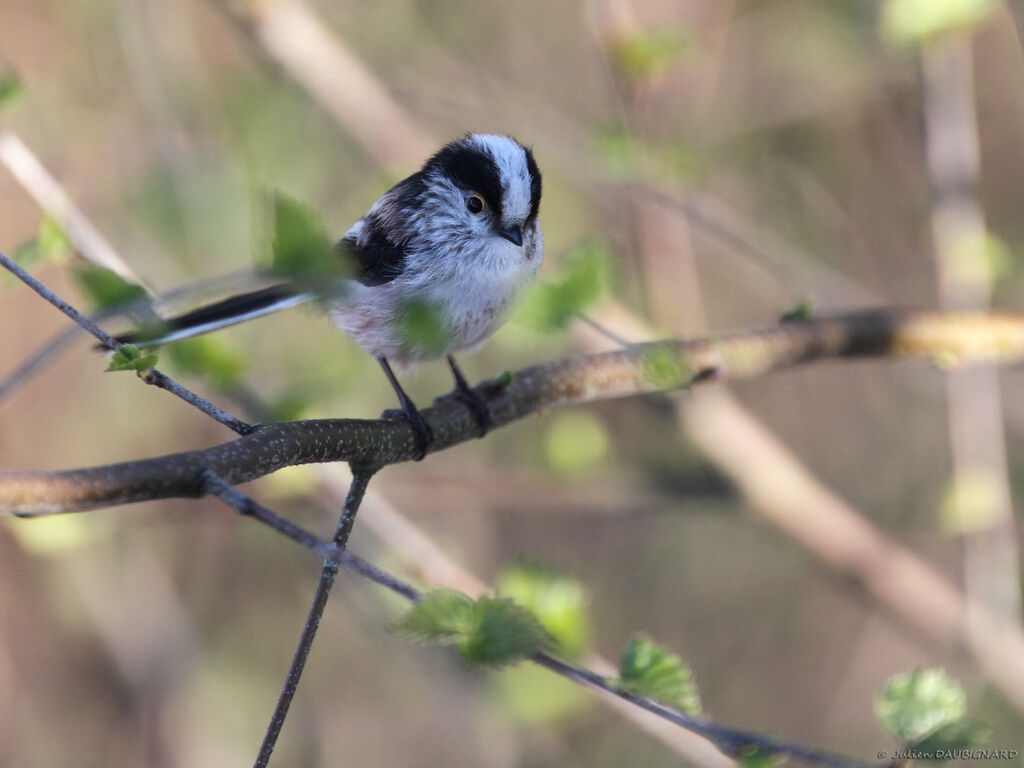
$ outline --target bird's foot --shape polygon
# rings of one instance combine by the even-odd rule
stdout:
[[[478,436],[482,438],[488,433],[493,423],[488,404],[475,390],[467,386],[461,386],[457,384],[454,390],[445,396],[456,400],[468,407],[473,413],[481,431]]]
[[[423,460],[427,451],[434,440],[433,430],[421,415],[419,411],[411,401],[407,401],[401,409],[390,409],[383,412],[381,418],[393,421],[400,420],[405,420],[412,429],[416,439],[417,453],[414,458],[417,462]]]

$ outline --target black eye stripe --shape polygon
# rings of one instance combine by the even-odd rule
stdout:
[[[449,179],[463,190],[469,193],[479,194],[490,208],[500,218],[502,214],[502,189],[499,171],[492,157],[487,153],[473,146],[465,144],[464,139],[448,144],[429,160],[424,168],[428,172],[432,170]]]
[[[494,159],[486,150],[467,142],[468,136],[449,143],[428,160],[423,169],[423,174],[437,173],[451,181],[466,193],[480,195],[499,221],[504,215],[502,200],[502,185],[499,171]],[[528,220],[534,220],[538,214],[542,190],[541,174],[530,149],[520,146],[523,150],[530,181],[530,209]]]

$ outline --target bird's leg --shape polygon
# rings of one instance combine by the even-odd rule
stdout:
[[[491,415],[486,401],[470,387],[452,355],[448,355],[447,360],[455,381],[455,389],[452,394],[456,399],[463,403],[473,411],[481,428],[480,437],[486,436],[492,424]]]
[[[394,390],[399,400],[401,411],[384,411],[383,417],[388,418],[397,414],[404,417],[411,426],[417,437],[418,454],[415,459],[419,461],[424,458],[427,449],[434,440],[434,436],[431,428],[424,419],[415,405],[402,388],[394,374],[386,358],[382,356],[377,358],[387,378]]]

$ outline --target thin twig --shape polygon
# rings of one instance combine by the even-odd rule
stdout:
[[[0,252],[0,264],[33,290],[71,319],[79,326],[92,335],[106,348],[113,349],[118,346],[117,341],[91,320],[62,299],[55,293],[49,289],[7,256]]]
[[[569,664],[545,653],[536,653],[530,660],[573,681],[595,687],[689,730],[707,738],[726,754],[735,758],[740,757],[747,749],[755,748],[774,755],[784,755],[827,768],[865,768],[868,764],[855,761],[787,741],[778,741],[770,737],[717,725],[701,719],[692,717],[677,709],[665,705],[646,697],[635,696],[613,685],[604,677],[584,668]]]
[[[120,346],[119,342],[90,319],[59,297],[16,263],[0,251],[0,265],[8,270],[50,303],[70,318],[80,327],[95,337],[105,349],[113,350]],[[254,432],[256,428],[229,414],[183,386],[153,367],[142,378],[145,382],[170,392],[238,434],[245,436]]]
[[[0,381],[0,410],[11,395],[27,384],[29,380],[79,336],[81,329],[77,326],[73,325],[65,328],[48,341],[42,345],[31,355]]]
[[[265,768],[274,749],[299,683],[337,574],[339,557],[334,553],[324,561],[320,579],[283,687],[254,764],[255,768]],[[357,513],[369,482],[373,474],[372,470],[354,470],[352,480],[333,541],[337,553],[344,550]]]
[[[141,377],[144,382],[170,392],[241,436],[248,436],[259,428],[241,420],[193,392],[157,369],[152,367]]]
[[[295,694],[338,571],[339,565],[413,602],[420,601],[423,593],[408,583],[344,549],[345,544],[372,473],[354,473],[333,543],[326,541],[293,524],[227,484],[213,473],[204,474],[210,493],[216,495],[241,514],[252,517],[299,544],[321,555],[325,560],[320,579],[284,686],[255,764],[259,768],[267,765]],[[733,758],[752,746],[773,754],[785,755],[828,768],[864,768],[862,764],[800,745],[718,725],[692,716],[648,698],[633,695],[610,683],[608,678],[584,667],[571,664],[544,652],[531,655],[531,661],[577,683],[598,689],[707,739]]]
[[[245,494],[233,488],[212,472],[206,471],[203,475],[207,490],[235,509],[238,513],[252,518],[268,526],[275,531],[318,554],[326,560],[336,557],[337,548],[335,544],[324,540],[283,518]]]
[[[827,768],[864,768],[865,764],[790,742],[782,741],[758,734],[721,726],[690,715],[646,697],[633,695],[614,685],[605,677],[591,670],[563,661],[543,651],[530,656],[531,661],[574,682],[596,688],[710,740],[723,752],[737,758],[747,749],[756,748],[772,754],[784,755]],[[421,599],[422,593],[410,585],[363,560],[346,552],[341,554],[339,560],[342,566],[414,602]]]

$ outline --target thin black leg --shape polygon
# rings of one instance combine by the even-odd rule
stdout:
[[[481,429],[480,437],[485,436],[493,423],[487,403],[470,387],[452,355],[448,355],[447,359],[455,381],[454,397],[469,407],[474,412]]]
[[[385,357],[379,357],[378,360],[387,378],[394,390],[401,406],[400,414],[406,419],[416,434],[419,452],[416,461],[422,460],[434,438],[432,430],[423,418],[419,411],[400,385]],[[393,415],[394,411],[385,411],[384,418]]]

